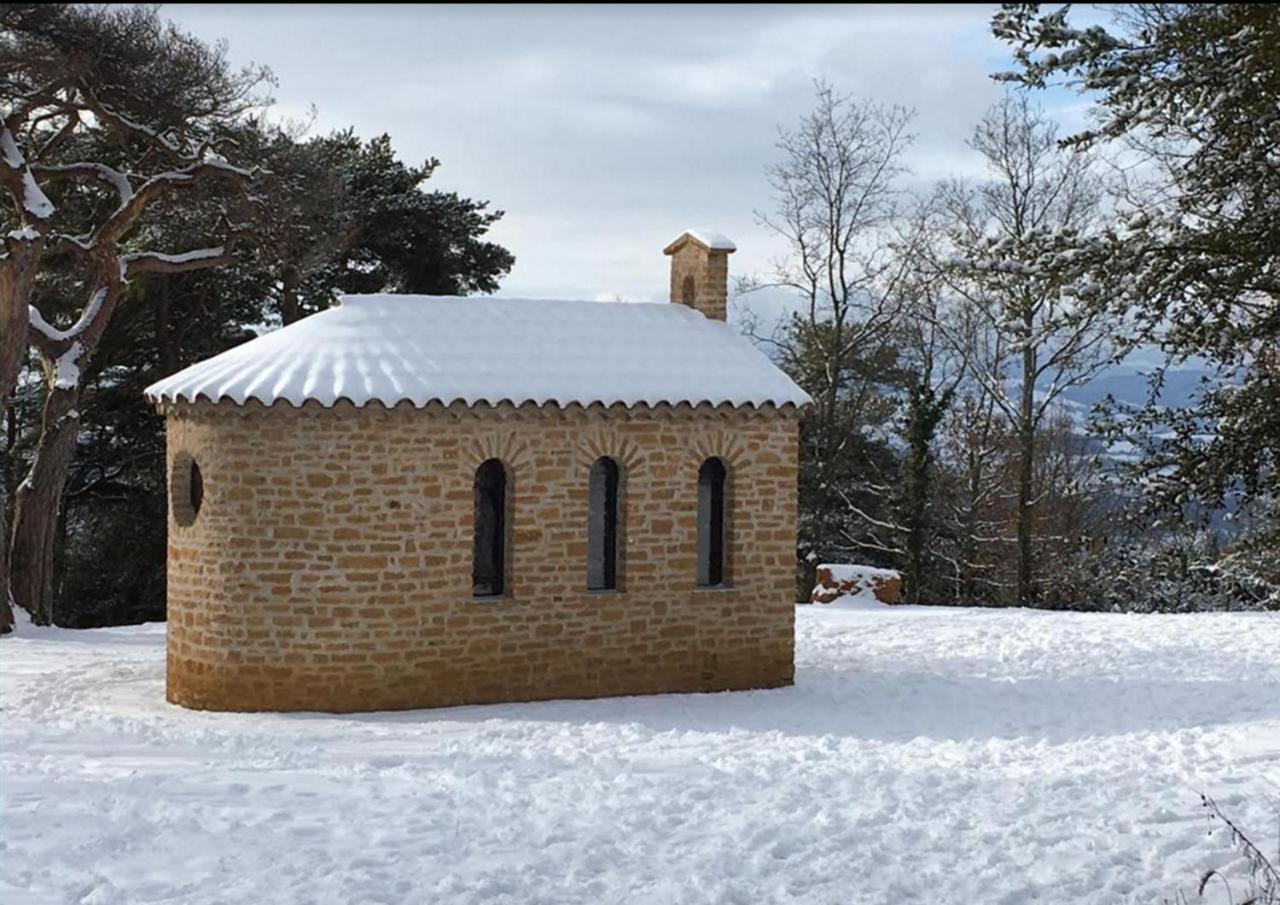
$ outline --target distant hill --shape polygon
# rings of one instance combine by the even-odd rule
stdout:
[[[1122,403],[1138,406],[1145,405],[1150,391],[1149,372],[1124,365],[1119,365],[1100,375],[1085,385],[1070,388],[1062,394],[1072,402],[1087,409],[1109,396]],[[1211,372],[1201,368],[1183,368],[1166,371],[1164,385],[1157,401],[1162,405],[1181,408],[1193,406],[1204,380],[1212,377]]]

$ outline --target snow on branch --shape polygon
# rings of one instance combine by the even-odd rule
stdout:
[[[63,344],[74,341],[85,331],[96,316],[107,294],[106,288],[99,288],[92,294],[88,303],[75,324],[66,331],[60,330],[49,324],[34,305],[29,306],[29,320],[32,330],[48,344]]]
[[[148,178],[98,229],[93,241],[118,242],[131,228],[152,201],[168,190],[188,187],[210,177],[226,178],[237,184],[254,178],[257,170],[238,167],[222,161],[209,160],[197,162],[176,170],[167,171]]]
[[[162,132],[128,116],[107,104],[91,92],[85,91],[86,105],[91,112],[105,122],[122,130],[134,132],[159,145],[180,160],[191,163],[208,162],[210,154],[220,153],[223,148],[240,146],[234,138],[223,136],[206,139],[194,148],[191,142],[185,141],[172,129]]]
[[[84,350],[83,345],[79,340],[75,340],[56,360],[54,366],[54,388],[67,390],[76,388],[79,384],[81,372],[79,360]]]
[[[232,224],[224,214],[218,222],[223,239],[219,245],[195,249],[179,253],[151,251],[122,255],[119,260],[120,276],[122,280],[127,281],[137,274],[146,272],[179,273],[234,263],[235,246],[239,241],[252,238],[252,224]]]
[[[46,221],[54,214],[54,206],[40,188],[35,179],[9,128],[5,125],[0,127],[0,160],[4,165],[0,170],[3,174],[2,181],[7,184],[21,207],[29,216],[38,221]]]
[[[66,164],[36,164],[31,167],[32,172],[38,175],[56,178],[68,178],[83,181],[96,181],[113,190],[119,195],[121,203],[127,202],[134,194],[133,188],[126,174],[107,165],[95,162],[78,162]]]
[[[61,233],[54,233],[49,240],[50,246],[57,248],[65,245],[69,245],[76,251],[80,253],[87,253],[93,250],[93,245],[89,236],[77,236]]]
[[[169,134],[163,134],[141,122],[134,120],[109,106],[91,93],[86,91],[87,106],[97,116],[123,130],[135,132],[158,144],[178,157],[191,159],[195,156],[185,152],[177,140]]]
[[[234,258],[231,248],[226,244],[213,247],[203,248],[175,254],[159,252],[148,252],[125,255],[120,259],[122,277],[127,280],[139,273],[150,272],[176,273],[233,263]]]
[[[80,112],[74,108],[49,114],[45,119],[51,119],[59,115],[67,116],[66,122],[37,150],[36,159],[47,159],[49,154],[74,134],[81,124]]]

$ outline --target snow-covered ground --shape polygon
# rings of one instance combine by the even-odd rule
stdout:
[[[92,631],[26,630],[0,644],[0,902],[13,905],[53,903],[610,903],[1161,902],[1193,886],[1205,867],[1239,868],[1228,839],[1203,814],[1196,791],[1204,790],[1273,847],[1280,780],[1280,617],[1266,614],[1116,615],[908,608],[800,607],[797,685],[776,691],[561,702],[348,716],[196,713],[163,702],[163,625]]]

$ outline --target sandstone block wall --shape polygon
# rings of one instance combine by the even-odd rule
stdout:
[[[687,241],[671,254],[670,283],[670,300],[675,303],[684,304],[699,311],[709,318],[723,321],[727,319],[728,252],[722,251],[711,251],[693,241]]]
[[[245,407],[201,403],[168,409],[170,484],[167,698],[194,708],[353,711],[567,697],[768,687],[789,684],[793,678],[796,420],[786,413],[715,410],[549,412],[505,407],[480,413],[443,408]],[[501,599],[472,597],[473,472],[491,456],[507,465],[509,497],[507,592]],[[586,591],[588,474],[601,455],[613,456],[620,468],[618,591]],[[695,588],[697,472],[710,455],[728,465],[726,587]],[[195,462],[203,491],[198,514],[191,511],[187,483]]]

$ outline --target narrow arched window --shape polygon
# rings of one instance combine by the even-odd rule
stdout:
[[[473,593],[477,596],[498,596],[504,593],[505,577],[505,543],[507,496],[507,484],[505,468],[498,459],[490,459],[480,465],[475,474],[474,495]]]
[[[204,495],[202,474],[198,465],[193,458],[190,466],[189,487],[190,506],[193,514],[198,515],[202,505]]]
[[[685,305],[692,308],[695,307],[696,295],[695,281],[693,275],[686,275],[682,281],[681,296],[681,302]]]
[[[203,477],[199,466],[191,454],[186,452],[178,452],[174,457],[170,477],[169,494],[173,517],[179,527],[188,527],[194,524],[201,510],[204,496]]]
[[[697,585],[710,588],[724,583],[725,498],[726,468],[719,458],[709,458],[702,464],[698,476],[697,525]]]
[[[617,588],[618,500],[619,470],[613,459],[601,456],[592,466],[589,477],[587,586],[589,590],[612,590]]]

